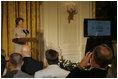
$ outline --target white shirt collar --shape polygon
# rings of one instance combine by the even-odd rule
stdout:
[[[54,65],[50,65],[46,68],[49,68],[60,67],[56,64],[52,64]]]

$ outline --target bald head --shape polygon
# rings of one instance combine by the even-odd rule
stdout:
[[[100,67],[104,68],[109,64],[111,63],[113,55],[112,56],[112,52],[111,48],[110,48],[105,44],[104,44],[97,46],[94,50],[93,56],[94,56],[95,61]]]
[[[21,53],[23,57],[26,56],[31,56],[31,48],[27,45],[23,45],[21,49]]]

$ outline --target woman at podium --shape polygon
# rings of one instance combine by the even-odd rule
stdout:
[[[16,27],[13,32],[13,40],[19,38],[27,38],[27,37],[29,33],[29,31],[25,29],[24,30],[23,24],[23,20],[24,22],[23,18],[16,18],[15,23],[16,21]],[[20,53],[22,45],[25,45],[27,43],[25,42],[14,42],[14,52],[16,53]]]

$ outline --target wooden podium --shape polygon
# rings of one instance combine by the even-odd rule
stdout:
[[[33,53],[34,51],[35,53],[34,54],[32,53],[31,54],[32,57],[37,60],[40,58],[39,55],[39,50],[40,52],[39,47],[39,40],[36,38],[16,38],[11,41],[18,44],[24,45],[29,42],[31,43],[31,48]]]
[[[12,40],[14,43],[27,42],[36,42],[38,40],[35,38],[16,38]]]

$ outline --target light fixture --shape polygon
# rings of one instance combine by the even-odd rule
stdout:
[[[67,8],[67,13],[69,14],[68,17],[68,21],[70,24],[71,19],[72,21],[74,17],[74,15],[78,13],[78,12],[77,8],[78,10],[76,2],[72,1],[68,1],[66,2],[65,3],[65,4]]]

